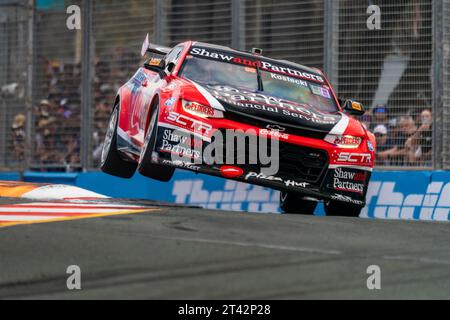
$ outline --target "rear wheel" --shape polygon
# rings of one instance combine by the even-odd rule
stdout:
[[[101,159],[101,170],[106,173],[115,176],[123,178],[131,178],[134,174],[136,170],[137,164],[125,161],[121,156],[117,148],[117,130],[119,115],[119,108],[117,104],[116,104],[111,114],[102,150]]]
[[[325,211],[328,217],[329,216],[334,216],[355,217],[359,217],[363,208],[363,207],[358,206],[350,204],[343,203],[335,201],[330,201],[326,203],[325,204]]]
[[[280,207],[283,212],[289,214],[296,214],[313,215],[318,203],[317,201],[310,200],[306,200],[301,196],[295,193],[281,192],[280,197]]]
[[[141,151],[140,162],[138,168],[139,173],[146,177],[165,182],[169,181],[172,177],[174,173],[175,169],[171,167],[159,165],[159,164],[152,163],[152,154],[155,148],[156,140],[157,136],[159,107],[159,103],[157,101],[151,108],[150,120],[144,143]]]

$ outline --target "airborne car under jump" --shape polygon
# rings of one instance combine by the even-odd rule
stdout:
[[[142,175],[162,181],[170,180],[176,168],[183,169],[273,188],[281,191],[281,209],[287,213],[313,214],[319,200],[323,201],[328,215],[358,216],[365,205],[365,198],[374,162],[375,138],[353,117],[365,113],[362,105],[351,100],[339,101],[326,77],[320,70],[281,60],[270,59],[259,54],[259,49],[249,53],[211,44],[189,41],[170,48],[152,45],[145,41],[143,53],[149,54],[150,58],[118,92],[110,120],[102,152],[101,167],[105,173],[129,179],[138,170]],[[260,145],[253,138],[269,141],[267,153],[277,161],[277,171],[267,174],[267,164],[252,155],[251,148]],[[243,143],[229,153],[228,131],[244,133]],[[215,151],[209,154],[215,159],[223,152],[225,162],[211,161],[202,155],[214,144]],[[250,158],[258,160],[251,163]]]

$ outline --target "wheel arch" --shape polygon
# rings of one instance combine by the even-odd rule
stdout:
[[[126,109],[122,107],[122,98],[119,91],[116,96],[114,101],[114,105],[112,106],[116,107],[116,105],[119,109],[118,118],[118,128],[125,131],[125,125],[127,117],[126,113]]]
[[[146,114],[145,125],[145,129],[144,134],[146,135],[148,130],[150,119],[150,115],[153,108],[156,102],[159,102],[160,104],[160,94],[158,93],[156,93],[152,99],[147,112]]]

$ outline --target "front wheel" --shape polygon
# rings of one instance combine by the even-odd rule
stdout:
[[[363,207],[358,206],[350,204],[343,203],[335,201],[330,201],[326,203],[325,204],[325,211],[328,217],[329,216],[333,216],[354,217],[359,217],[363,208]]]
[[[172,177],[174,173],[174,168],[158,164],[152,163],[152,154],[154,151],[156,142],[158,126],[157,127],[158,120],[159,108],[159,104],[155,103],[152,107],[150,111],[151,112],[149,126],[146,135],[144,143],[142,147],[138,169],[139,173],[146,177],[165,182],[169,181]]]
[[[316,201],[303,199],[305,198],[295,193],[290,193],[282,191],[280,195],[280,207],[283,212],[287,214],[296,214],[313,215],[317,206],[318,202]]]
[[[137,164],[129,162],[123,160],[117,149],[117,130],[119,115],[119,108],[117,104],[116,104],[111,114],[102,150],[101,159],[101,164],[100,169],[104,172],[111,175],[123,178],[130,178],[134,175],[137,165]]]

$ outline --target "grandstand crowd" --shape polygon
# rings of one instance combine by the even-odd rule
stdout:
[[[32,123],[34,135],[32,149],[33,156],[32,169],[44,171],[75,171],[80,169],[81,108],[81,69],[79,65],[65,64],[58,61],[46,61],[44,69],[40,99],[33,109],[33,116]],[[96,63],[95,77],[93,87],[93,101],[92,105],[94,109],[91,113],[92,118],[92,158],[94,165],[98,165],[100,160],[102,143],[105,135],[111,109],[111,104],[119,87],[126,78],[124,64],[128,60],[119,47],[112,63],[107,64],[101,60]],[[13,152],[16,162],[25,161],[26,126],[27,119],[25,113],[19,113],[14,117],[11,127]]]

